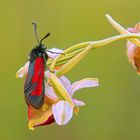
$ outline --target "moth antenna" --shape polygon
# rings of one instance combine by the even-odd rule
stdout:
[[[42,44],[42,41],[48,37],[49,35],[50,37],[50,33],[48,33],[40,40],[40,44]]]
[[[36,39],[38,43],[39,44],[40,44],[39,39],[37,33],[37,24],[34,22],[32,23],[34,27],[34,31]]]

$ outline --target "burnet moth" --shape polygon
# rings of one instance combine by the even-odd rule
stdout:
[[[39,42],[39,39],[37,35],[37,24],[35,23],[33,23],[34,27],[34,30],[35,34],[38,44],[36,47],[31,50],[29,57],[29,64],[28,73],[25,81],[24,90],[25,97],[27,104],[30,104],[33,108],[38,109],[42,106],[44,100],[45,88],[45,80],[44,73],[46,66],[46,62],[48,58],[47,52],[45,51],[48,51],[52,53],[58,53],[56,52],[52,52],[48,50],[47,49],[42,43],[42,41],[50,35],[50,33],[47,33]]]

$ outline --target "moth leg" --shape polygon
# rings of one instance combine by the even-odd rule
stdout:
[[[48,82],[46,78],[44,77],[45,82],[47,83]]]
[[[43,55],[43,56],[45,63],[45,69],[48,69],[51,73],[55,73],[55,71],[50,70],[50,69],[47,64],[45,60],[46,60],[45,57],[45,55]]]

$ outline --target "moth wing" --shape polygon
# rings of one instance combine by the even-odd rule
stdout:
[[[44,79],[44,61],[43,57],[37,57],[35,61],[34,62],[30,62],[28,72],[25,83],[24,88],[25,100],[26,98],[27,103],[31,104],[33,107],[37,109],[41,107],[43,103],[44,99],[45,86]]]

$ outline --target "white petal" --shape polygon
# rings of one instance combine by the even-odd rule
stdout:
[[[21,68],[17,71],[16,76],[18,78],[22,78],[27,74],[29,65],[29,62],[28,62],[24,65],[25,66]]]
[[[59,79],[62,84],[66,90],[70,87],[70,81],[67,77],[63,76],[62,75]]]
[[[83,88],[94,87],[99,86],[99,82],[98,79],[92,78],[86,78],[79,81],[75,82],[74,82],[68,90],[69,94],[70,92],[71,97],[72,97],[74,93],[78,90]]]
[[[85,103],[84,102],[73,98],[73,103],[77,106],[85,106]]]
[[[47,51],[47,54],[48,54],[49,58],[51,58],[53,59],[56,58],[59,54],[58,53],[63,53],[63,50],[56,48],[49,49],[49,51]],[[50,53],[49,51],[51,51]],[[52,52],[54,52],[52,53]]]
[[[134,55],[137,48],[137,46],[131,42],[129,40],[127,43],[127,54],[129,62],[133,65],[134,68],[136,68],[134,60]]]
[[[71,106],[74,107],[74,105],[72,101],[72,99],[70,95],[66,89],[65,89],[63,85],[58,78],[54,73],[50,73],[50,78],[49,79],[51,83],[51,85],[53,89],[58,96],[59,97],[61,98],[59,99],[63,99],[67,101],[68,101]]]
[[[53,100],[57,100],[58,98],[52,87],[52,86],[45,82],[45,95]],[[50,76],[50,71],[48,70],[46,71],[45,72],[45,76],[48,80]]]
[[[45,95],[53,100],[58,100],[58,98],[55,93],[51,86],[45,83]]]
[[[59,101],[59,102],[53,105],[52,107],[54,118],[57,124],[60,125],[64,125],[68,123],[72,117],[73,113],[73,109],[70,104],[66,101]]]
[[[63,76],[59,77],[59,80],[66,90],[70,87],[70,81],[67,77]],[[51,76],[49,75],[50,73],[48,69],[46,72],[45,70],[45,77],[49,78],[47,77]]]

